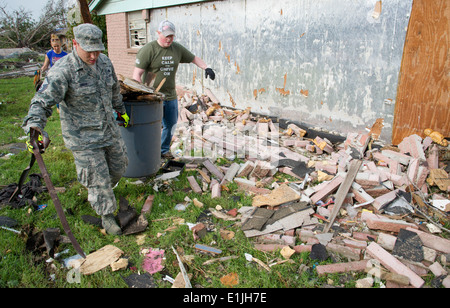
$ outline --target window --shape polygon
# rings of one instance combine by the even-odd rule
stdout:
[[[147,43],[147,21],[143,17],[143,11],[135,11],[133,12],[129,12],[128,15],[129,36],[130,40],[130,48],[139,48],[143,46]]]

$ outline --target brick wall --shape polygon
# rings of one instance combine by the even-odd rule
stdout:
[[[114,66],[116,73],[124,76],[132,79],[132,76],[137,50],[128,48],[129,45],[128,40],[128,30],[126,13],[118,13],[114,14],[106,15],[108,43],[108,54]]]

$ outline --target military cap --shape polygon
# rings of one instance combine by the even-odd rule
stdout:
[[[92,24],[86,23],[73,28],[75,39],[84,51],[90,52],[97,51],[101,51],[106,50],[102,42],[102,37],[103,33],[98,27]]]

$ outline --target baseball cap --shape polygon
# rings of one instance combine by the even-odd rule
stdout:
[[[165,20],[161,22],[159,26],[159,31],[166,37],[170,35],[175,35],[175,27],[173,23],[167,20]]]
[[[102,42],[102,38],[103,32],[96,26],[92,24],[86,23],[73,28],[73,31],[75,39],[82,49],[88,52],[97,51],[101,51],[106,50]]]

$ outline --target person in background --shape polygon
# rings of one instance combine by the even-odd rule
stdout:
[[[45,57],[44,63],[41,69],[41,73],[45,72],[46,71],[52,67],[58,60],[67,55],[67,53],[66,52],[62,50],[60,40],[58,36],[54,34],[51,35],[51,41],[50,39],[52,50],[48,51]]]
[[[139,82],[145,83],[152,80],[155,89],[165,77],[166,80],[159,92],[163,93],[165,97],[163,104],[163,128],[161,138],[161,157],[169,159],[174,158],[170,151],[170,145],[178,118],[178,104],[175,79],[177,70],[180,63],[192,63],[204,70],[206,78],[215,79],[215,73],[202,59],[194,55],[190,51],[180,44],[174,41],[175,35],[175,25],[166,19],[160,23],[157,33],[158,39],[148,43],[141,48],[137,54],[132,78]]]
[[[45,57],[44,63],[41,69],[41,73],[43,73],[51,68],[58,60],[67,55],[67,53],[66,52],[62,50],[61,45],[60,39],[57,35],[53,34],[51,34],[51,41],[50,39],[52,50],[48,51]],[[55,106],[57,107],[57,111],[59,112],[59,103]]]

